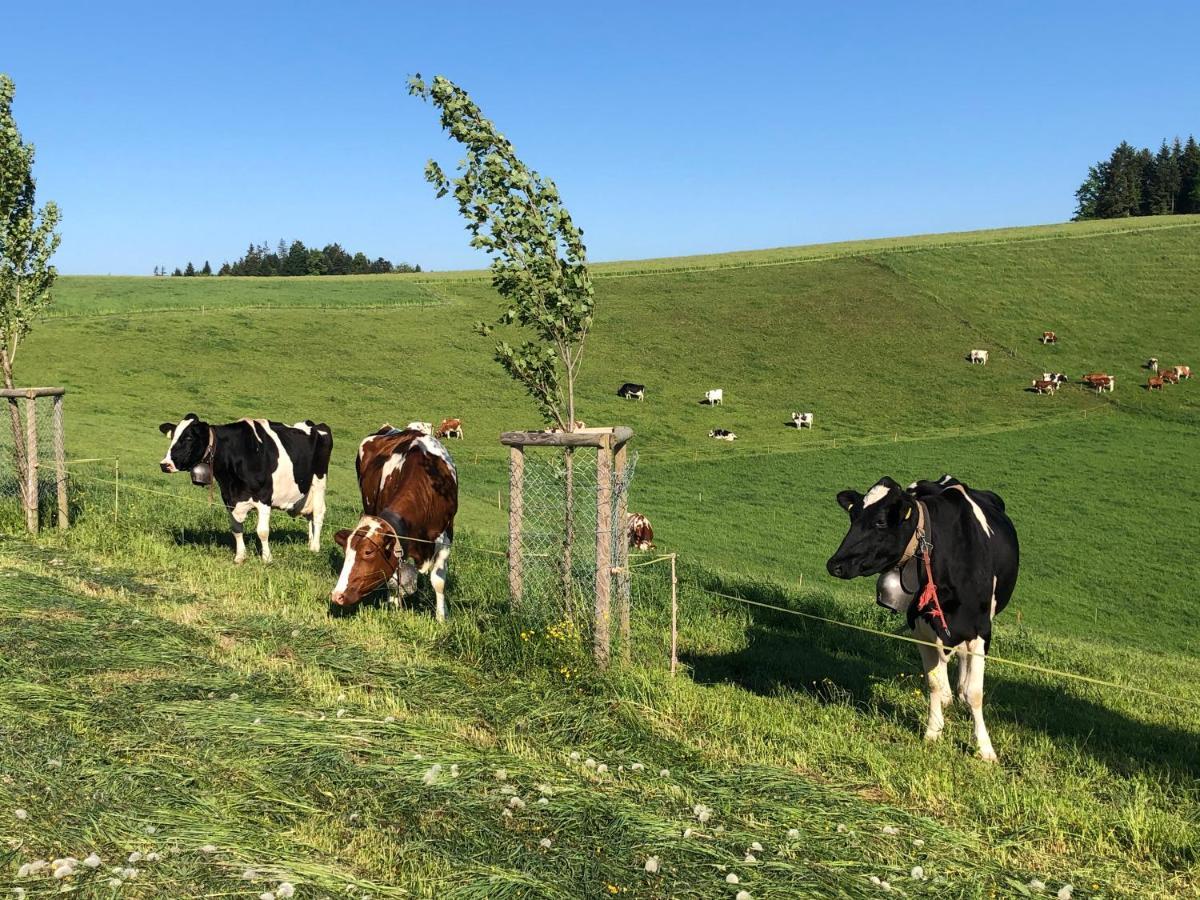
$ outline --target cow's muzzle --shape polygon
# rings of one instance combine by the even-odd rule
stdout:
[[[161,471],[165,473],[173,473],[177,471],[172,461],[168,460],[165,460],[160,462]]]

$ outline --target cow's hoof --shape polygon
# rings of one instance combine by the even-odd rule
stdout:
[[[931,730],[927,730],[924,736],[924,740],[929,743],[937,742],[940,738],[942,733],[940,730],[936,731]]]
[[[272,556],[268,554],[264,554],[262,557],[262,561],[264,565],[268,565],[272,564],[273,560]]]
[[[235,565],[239,566],[243,564],[245,560],[245,556],[235,556],[234,563]]]
[[[315,542],[309,542],[308,548],[311,552],[316,553],[320,551],[320,545],[319,541]]]
[[[990,763],[998,763],[998,758],[995,752],[992,748],[988,747],[988,748],[979,750],[979,757],[982,761]]]

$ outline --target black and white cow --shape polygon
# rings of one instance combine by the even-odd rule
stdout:
[[[626,382],[621,385],[617,392],[617,396],[626,399],[635,399],[639,401],[644,401],[645,393],[645,385]]]
[[[1016,530],[1006,514],[1003,500],[993,492],[973,489],[948,475],[939,480],[916,482],[906,490],[889,477],[881,479],[864,495],[849,489],[838,494],[838,503],[849,512],[850,528],[837,551],[827,562],[828,573],[843,580],[878,574],[877,602],[893,611],[906,613],[909,626],[923,643],[919,645],[931,698],[925,739],[936,740],[944,728],[943,709],[952,696],[946,668],[955,651],[959,656],[958,697],[971,709],[979,755],[986,761],[997,759],[982,715],[984,662],[991,638],[993,618],[1009,603],[1018,576],[1019,550]],[[929,588],[931,572],[934,591]]]
[[[245,561],[244,524],[251,509],[257,510],[257,530],[264,562],[272,561],[268,540],[270,512],[273,507],[308,520],[309,548],[316,553],[320,547],[320,534],[325,514],[325,489],[333,442],[329,426],[306,421],[291,426],[263,419],[244,419],[224,425],[211,425],[190,412],[178,424],[164,423],[159,428],[171,441],[160,466],[163,472],[172,473],[192,470],[194,483],[207,484],[215,476],[230,518],[236,546],[235,564]]]

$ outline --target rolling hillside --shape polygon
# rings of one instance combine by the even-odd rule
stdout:
[[[639,457],[632,506],[652,517],[659,546],[683,561],[682,678],[664,675],[664,582],[652,568],[635,581],[635,666],[594,674],[575,647],[508,613],[502,567],[506,454],[497,433],[537,423],[521,393],[503,377],[471,323],[494,314],[496,299],[480,273],[334,279],[61,278],[55,317],[37,328],[21,361],[26,381],[67,385],[71,456],[119,457],[124,487],[115,526],[105,463],[76,468],[83,515],[71,533],[0,539],[0,770],[0,815],[22,808],[0,862],[5,872],[38,855],[170,851],[120,887],[120,897],[255,895],[286,877],[302,896],[721,897],[880,896],[884,879],[902,896],[981,897],[1031,895],[1030,880],[1074,884],[1074,897],[1199,896],[1200,626],[1191,614],[1199,486],[1200,383],[1146,393],[1144,359],[1200,364],[1200,217],[1171,217],[598,265],[598,319],[585,366],[581,414],[591,424],[631,424]],[[452,445],[462,481],[461,546],[452,559],[451,625],[440,630],[423,614],[368,610],[350,620],[329,620],[325,606],[337,553],[307,554],[298,524],[274,519],[275,565],[234,567],[225,520],[201,492],[157,472],[164,444],[156,426],[192,410],[215,422],[247,415],[326,420],[335,431],[330,530],[349,524],[357,506],[352,457],[359,438],[384,422],[463,417],[467,440]],[[833,495],[889,474],[903,482],[948,472],[1002,493],[1022,538],[1022,575],[1013,604],[996,626],[998,656],[1134,687],[1123,691],[994,663],[988,669],[988,718],[1002,765],[990,769],[972,758],[963,713],[954,710],[942,745],[922,745],[919,665],[911,647],[862,632],[715,599],[703,587],[886,632],[898,626],[874,606],[870,580],[846,585],[823,574],[846,523]],[[1077,375],[1100,368],[1117,374],[1117,391],[1099,396],[1073,385],[1048,398],[1024,390],[1045,369]],[[626,379],[648,384],[646,403],[619,401],[614,389]],[[793,409],[815,412],[812,432],[785,427]],[[79,879],[82,896],[112,896],[104,881]],[[963,355],[974,346],[991,350],[989,366],[968,366]],[[731,446],[706,437],[718,425],[738,432]],[[698,403],[711,387],[725,389],[723,408]],[[1059,332],[1059,347],[1037,343],[1043,328]]]

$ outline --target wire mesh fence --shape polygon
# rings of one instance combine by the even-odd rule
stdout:
[[[39,523],[48,524],[57,520],[61,527],[65,527],[69,509],[65,466],[61,465],[65,458],[63,392],[46,393],[47,389],[38,389],[42,392],[32,396],[16,391],[10,393],[21,395],[1,397],[0,430],[0,529],[9,532],[23,529],[34,530]]]
[[[629,579],[624,567],[627,546],[626,503],[636,464],[636,454],[628,454],[624,465],[613,470],[608,502],[609,508],[607,540],[601,540],[598,511],[602,493],[598,462],[598,454],[609,452],[595,447],[545,447],[526,454],[521,501],[522,516],[517,550],[522,561],[522,591],[519,604],[523,614],[548,620],[568,618],[581,623],[590,615],[597,585],[598,553],[608,547],[608,564],[613,573],[613,591],[618,596],[628,596]]]

